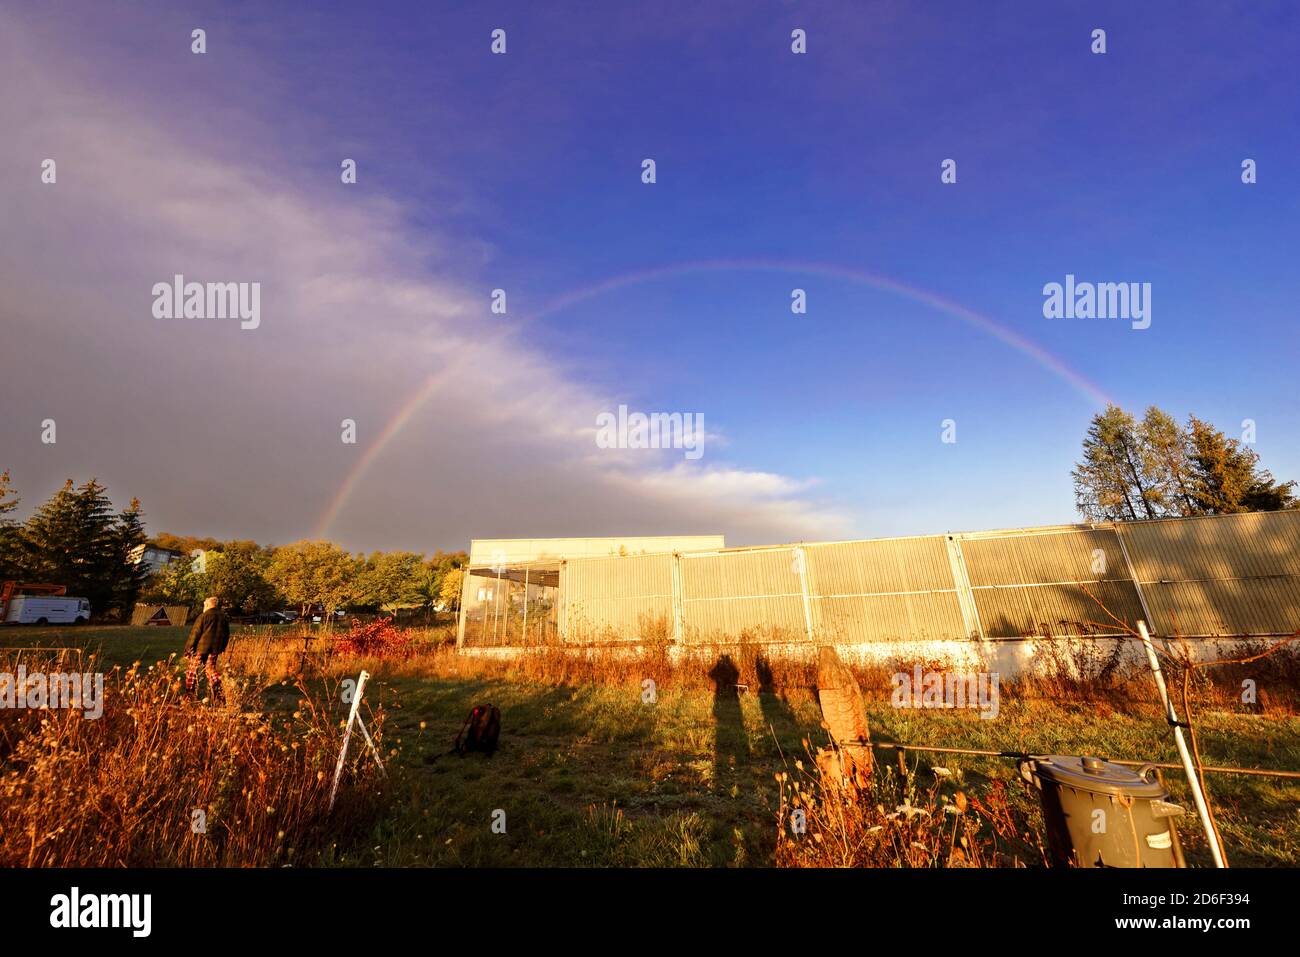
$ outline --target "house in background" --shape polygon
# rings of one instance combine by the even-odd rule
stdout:
[[[131,563],[144,566],[149,574],[156,574],[162,571],[172,562],[186,557],[183,552],[154,545],[148,544],[138,546],[129,553],[129,559]]]
[[[186,625],[189,614],[189,608],[184,605],[168,605],[139,603],[135,607],[130,624],[137,627],[144,626],[171,627]]]

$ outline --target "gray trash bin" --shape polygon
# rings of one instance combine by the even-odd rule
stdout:
[[[1039,790],[1053,866],[1108,867],[1182,867],[1184,863],[1172,819],[1184,812],[1183,808],[1168,801],[1169,794],[1149,764],[1135,770],[1097,758],[1056,755],[1032,755],[1019,762],[1021,776]]]

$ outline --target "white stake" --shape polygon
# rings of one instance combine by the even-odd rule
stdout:
[[[354,694],[332,785],[329,806],[332,811],[345,762],[351,734],[354,723],[359,724],[367,742],[373,752],[382,772],[384,768],[377,749],[359,715],[359,710],[365,685],[370,675],[364,670],[360,673]]]
[[[1161,669],[1145,621],[1138,621],[1137,625],[1155,681],[1165,709],[1167,720],[1173,730],[1175,740],[1187,777],[1195,805],[1203,825],[1216,868],[1226,868],[1224,855],[1211,821],[1205,797],[1188,748],[1182,732],[1183,727],[1179,722],[1167,690]]]

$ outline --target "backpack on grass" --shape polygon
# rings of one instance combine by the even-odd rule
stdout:
[[[471,709],[455,742],[454,751],[462,756],[468,753],[478,751],[490,757],[497,749],[500,732],[500,710],[491,704],[480,704]]]

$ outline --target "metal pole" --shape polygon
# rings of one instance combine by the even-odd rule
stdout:
[[[522,631],[523,631],[522,644],[527,646],[527,627],[528,605],[528,589],[530,568],[526,566],[525,570],[524,593],[524,601]]]
[[[494,613],[494,627],[493,644],[497,645],[499,641],[500,607],[500,590],[502,567],[498,566],[493,595]]]
[[[1042,752],[1005,751],[981,749],[942,747],[892,742],[872,741],[873,748],[1000,758],[1026,758]],[[1284,771],[1222,766],[1203,766],[1201,770],[1206,773],[1225,773],[1300,780],[1300,771]],[[1184,767],[1178,763],[1156,762],[1112,758],[1106,757],[1108,763],[1132,767],[1153,767],[1159,769],[1177,770]]]
[[[1226,868],[1223,852],[1211,821],[1205,797],[1188,748],[1182,732],[1184,726],[1179,722],[1168,693],[1160,666],[1145,621],[1138,621],[1137,625],[1151,670],[1165,709],[1167,721],[1172,728],[1176,746],[1179,752],[1194,802],[1203,825],[1214,862],[1217,868]]]
[[[672,610],[673,616],[673,640],[675,645],[680,647],[684,640],[684,612],[681,567],[682,556],[677,552],[673,552],[671,559],[671,578],[673,594]]]

